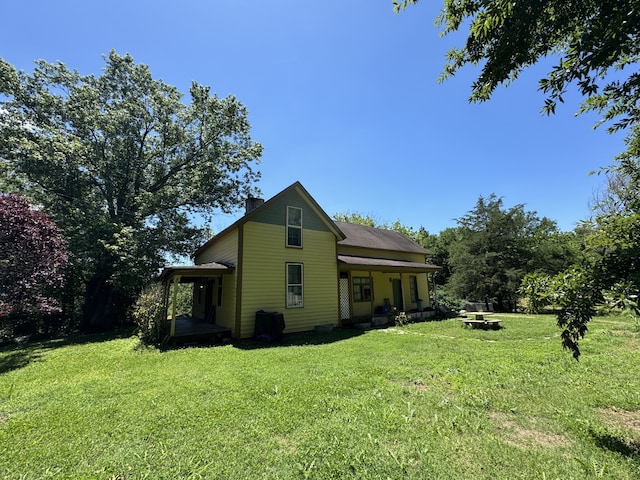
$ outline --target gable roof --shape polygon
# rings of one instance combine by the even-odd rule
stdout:
[[[332,219],[326,213],[302,185],[298,180],[294,183],[249,212],[231,225],[214,236],[196,250],[192,256],[194,258],[201,252],[214,242],[218,238],[246,223],[262,212],[267,209],[281,197],[293,191],[297,192],[300,196],[318,216],[331,232],[340,240],[344,239],[345,235]]]
[[[338,228],[345,234],[346,238],[337,243],[341,246],[348,246],[391,251],[415,253],[428,255],[430,252],[400,233],[395,231],[338,221],[334,221]]]

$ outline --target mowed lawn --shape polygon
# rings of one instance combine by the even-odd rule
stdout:
[[[331,333],[290,335],[278,346],[240,342],[222,347],[139,350],[135,338],[89,336],[0,349],[0,478],[14,479],[67,478],[79,479],[294,478],[383,478],[503,479],[640,478],[640,334],[637,324],[623,317],[600,317],[591,322],[580,363],[562,350],[553,316],[502,315],[504,328],[493,332],[464,328],[457,319],[373,331],[337,330]]]

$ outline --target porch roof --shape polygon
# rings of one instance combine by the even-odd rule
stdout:
[[[182,277],[210,277],[229,273],[235,269],[235,265],[212,262],[195,265],[187,265],[183,266],[179,265],[171,266],[166,266],[163,270],[160,276],[160,281],[164,281],[174,276],[179,275]]]
[[[348,269],[354,270],[360,268],[364,270],[391,272],[405,272],[422,273],[433,272],[441,269],[442,267],[430,264],[416,262],[377,258],[342,255],[338,255],[338,260],[341,265]]]

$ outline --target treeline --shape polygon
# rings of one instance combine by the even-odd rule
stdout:
[[[336,218],[361,224],[399,231],[431,252],[429,262],[443,267],[434,277],[431,302],[454,308],[462,308],[467,301],[491,301],[499,311],[514,311],[523,308],[521,288],[522,282],[529,275],[553,275],[583,261],[586,255],[585,240],[590,230],[588,224],[581,224],[572,232],[561,232],[555,221],[526,210],[524,204],[507,208],[501,198],[493,194],[488,197],[480,197],[473,208],[456,220],[456,226],[448,228],[438,233],[431,233],[422,227],[418,229],[402,225],[399,221],[389,222],[376,220],[370,216],[356,213],[338,214]]]
[[[499,311],[524,311],[536,313],[552,307],[562,331],[563,346],[570,350],[577,359],[580,355],[579,341],[587,331],[587,323],[600,309],[628,312],[637,319],[640,314],[638,295],[640,288],[640,161],[637,155],[626,154],[620,157],[615,165],[601,172],[607,180],[605,189],[596,202],[592,220],[580,222],[571,233],[560,231],[555,221],[526,210],[523,204],[507,208],[502,199],[493,194],[488,197],[480,197],[473,208],[456,220],[456,225],[435,234],[423,229],[404,226],[398,221],[390,223],[357,213],[337,214],[336,219],[400,231],[431,252],[430,262],[443,267],[434,277],[431,302],[454,308],[462,308],[467,301],[491,301]]]

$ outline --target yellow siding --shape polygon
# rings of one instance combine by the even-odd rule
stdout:
[[[242,285],[241,338],[251,337],[254,331],[256,310],[275,311],[283,313],[286,326],[285,333],[311,330],[316,325],[330,323],[336,325],[339,319],[337,269],[335,237],[332,233],[305,229],[303,233],[303,248],[285,248],[285,227],[276,225],[253,222],[247,222],[244,226],[244,233]],[[286,262],[303,263],[304,297],[304,308],[286,308]]]
[[[219,262],[236,266],[238,258],[238,231],[235,229],[219,239],[217,238],[203,251],[199,253],[195,260],[195,264],[199,264],[215,262]]]
[[[237,267],[238,257],[238,230],[236,229],[228,233],[223,237],[217,238],[203,251],[195,258],[195,264],[199,264],[215,262],[232,265]],[[218,277],[215,278],[215,282],[213,300],[216,310],[216,324],[233,329],[235,320],[236,286],[237,269],[231,272],[233,273],[223,275],[223,297],[222,306],[217,306]],[[198,307],[204,316],[204,305]]]
[[[418,298],[423,300],[423,308],[430,306],[429,297],[429,290],[427,274],[421,273],[417,275],[418,293]],[[418,305],[415,305],[411,308],[414,308]]]
[[[216,324],[229,328],[233,330],[235,325],[236,286],[236,272],[222,276],[223,284],[223,295],[222,306],[216,306]],[[217,298],[215,294],[213,298]]]

